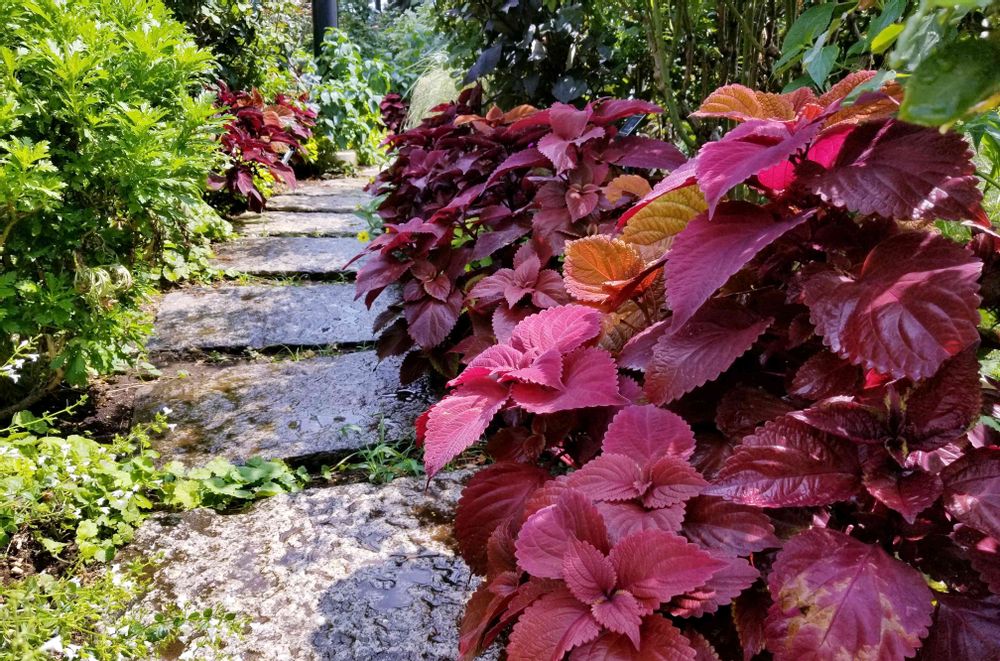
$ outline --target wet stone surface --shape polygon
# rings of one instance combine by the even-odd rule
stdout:
[[[296,191],[295,193],[278,195],[268,200],[266,210],[271,211],[314,212],[337,212],[350,213],[369,202],[370,196],[361,190],[337,190],[319,191],[312,189],[307,191]]]
[[[353,214],[320,212],[313,213],[267,212],[261,215],[247,215],[237,218],[234,222],[236,229],[241,235],[254,237],[267,236],[353,236],[369,227],[361,218]]]
[[[315,357],[297,361],[257,362],[221,367],[194,365],[187,371],[196,377],[164,379],[140,388],[135,395],[135,421],[148,421],[165,408],[170,409],[169,422],[175,425],[170,433],[152,442],[164,462],[177,459],[188,465],[202,464],[219,455],[235,463],[254,457],[292,459],[356,449],[380,442],[393,443],[412,437],[414,420],[429,404],[431,396],[422,382],[404,387],[398,383],[399,360],[387,360],[379,364],[373,351],[362,351],[334,357]]]
[[[334,238],[292,237],[243,238],[215,246],[216,257],[212,261],[213,267],[260,276],[275,276],[299,274],[318,275],[332,275],[344,273],[356,273],[360,260],[347,267],[348,262],[363,249],[364,245],[355,238],[343,237]]]
[[[346,283],[279,286],[257,286],[210,288],[194,288],[168,293],[161,301],[149,347],[153,351],[169,350],[180,351],[195,349],[259,349],[283,346],[318,346],[369,342],[374,340],[372,328],[376,315],[385,309],[386,295],[368,310],[361,301],[354,301],[354,284]]]
[[[455,553],[445,520],[459,497],[464,473],[443,474],[431,482],[425,493],[423,478],[398,479],[387,485],[349,484],[274,497],[260,502],[242,514],[222,515],[206,510],[159,516],[142,525],[128,554],[162,558],[151,576],[154,588],[146,600],[152,605],[187,602],[199,607],[218,606],[249,617],[250,623],[243,640],[230,640],[224,652],[234,658],[257,661],[300,660],[444,660],[457,658],[457,625],[467,599],[478,583]]]

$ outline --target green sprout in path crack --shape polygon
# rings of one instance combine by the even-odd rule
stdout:
[[[332,466],[323,466],[321,470],[322,477],[327,480],[334,479],[338,473],[351,472],[361,472],[367,474],[367,481],[377,484],[387,483],[398,477],[416,477],[424,475],[420,452],[412,437],[394,442],[387,440],[387,425],[384,417],[380,417],[377,429],[377,441],[348,455]],[[363,434],[363,429],[357,425],[349,424],[340,427],[340,435],[345,436],[351,434]]]

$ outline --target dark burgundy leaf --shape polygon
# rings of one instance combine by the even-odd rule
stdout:
[[[477,472],[464,488],[456,512],[454,530],[463,557],[475,573],[485,574],[487,570],[487,543],[497,526],[508,520],[520,522],[526,500],[539,487],[550,478],[547,472],[535,466],[505,462],[501,462],[487,467]]]
[[[824,350],[812,355],[796,372],[791,385],[790,394],[814,401],[840,395],[848,395],[853,393],[860,383],[862,374],[860,368],[851,364],[832,353]]]
[[[909,124],[891,119],[861,124],[848,135],[834,163],[827,169],[799,178],[814,192],[830,203],[864,215],[876,214],[895,219],[954,220],[977,218],[982,214],[980,204],[982,199],[969,147],[959,134]]]
[[[856,449],[851,443],[816,430],[793,418],[785,417],[769,423],[743,441],[705,491],[709,495],[717,495],[738,503],[763,507],[779,507],[823,505],[851,498],[859,489],[861,472]]]
[[[963,247],[937,234],[926,232],[902,232],[883,241],[870,253],[856,278],[827,271],[816,275],[806,281],[804,296],[813,324],[831,349],[851,361],[884,374],[915,379],[931,377],[948,358],[961,352],[978,340],[978,281],[982,263]]]
[[[940,477],[921,471],[903,471],[889,458],[870,468],[866,466],[863,479],[865,488],[882,503],[901,514],[908,522],[913,523],[918,515],[933,504],[942,493],[942,483]]]
[[[442,342],[455,325],[462,308],[463,300],[462,294],[457,291],[453,291],[445,302],[440,301],[433,298],[427,298],[417,304],[407,304],[404,308],[404,314],[408,324],[408,332],[415,342],[426,349],[435,347]]]
[[[682,532],[690,540],[706,548],[734,555],[745,555],[780,545],[768,516],[757,508],[728,502],[719,497],[699,496],[687,502]]]
[[[945,468],[941,476],[944,483],[944,503],[949,512],[959,520],[995,538],[1000,539],[1000,448],[986,447],[971,450],[963,457]]]
[[[686,161],[687,157],[672,144],[654,139],[637,136],[629,136],[619,140],[617,145],[622,151],[622,155],[614,162],[621,167],[635,167],[647,169],[659,169],[674,170]]]
[[[741,386],[727,392],[720,402],[716,411],[715,422],[719,430],[737,442],[763,424],[791,412],[793,408],[778,397],[760,389]]]
[[[648,364],[645,391],[651,402],[659,404],[667,403],[719,376],[741,355],[747,351],[771,323],[771,319],[763,319],[737,304],[722,300],[714,300],[705,305],[683,326],[664,335],[657,341],[652,358]]]
[[[987,660],[1000,659],[1000,603],[971,599],[960,595],[938,594],[936,598],[938,603],[934,626],[921,651],[919,658],[927,661],[950,660]]]
[[[767,592],[759,588],[759,584],[750,590],[746,590],[735,599],[732,606],[733,621],[738,633],[740,643],[743,649],[743,661],[750,661],[765,648],[765,624],[766,616],[771,604],[770,598]]]
[[[979,372],[979,364],[974,350],[970,348],[945,362],[933,377],[918,384],[908,395],[906,401],[906,417],[903,432],[908,441],[908,449],[926,451],[936,449],[962,436],[973,422],[979,418],[982,399]]]
[[[931,592],[920,573],[887,554],[881,549],[828,529],[813,529],[800,534],[787,542],[777,557],[768,580],[768,586],[774,603],[769,611],[766,624],[767,646],[777,661],[799,661],[803,659],[850,659],[860,661],[878,661],[912,657],[931,624],[933,609]]]
[[[812,213],[801,213],[785,219],[759,206],[745,202],[723,202],[709,219],[708,213],[694,217],[675,238],[665,266],[665,278],[668,301],[673,312],[673,326],[678,329],[689,320],[708,298],[762,250],[782,235],[808,219]]]

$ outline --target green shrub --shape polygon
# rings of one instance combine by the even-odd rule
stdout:
[[[318,136],[320,151],[355,149],[362,164],[373,164],[381,152],[379,146],[383,133],[381,128],[379,103],[383,95],[390,91],[391,78],[388,65],[379,58],[365,58],[359,48],[343,31],[331,29],[327,34],[317,65],[320,81],[312,87],[311,100],[320,107],[315,131]]]
[[[200,203],[207,175],[220,158],[214,137],[219,125],[210,97],[199,93],[211,70],[210,54],[198,47],[158,0],[0,0],[0,362],[12,354],[14,344],[24,338],[39,338],[44,368],[17,391],[0,382],[0,409],[39,386],[37,382],[83,384],[91,372],[106,372],[132,359],[145,327],[140,308],[153,282],[162,275],[172,280],[188,274],[205,255],[197,253],[202,233],[218,231],[218,222]]]

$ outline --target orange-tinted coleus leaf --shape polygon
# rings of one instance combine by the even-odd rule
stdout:
[[[707,207],[704,196],[697,186],[687,186],[669,192],[657,198],[630,217],[624,227],[621,240],[636,247],[647,261],[652,261],[661,257],[671,246],[676,236],[697,216],[706,211]]]
[[[567,291],[578,300],[599,305],[606,302],[616,290],[616,286],[621,286],[643,271],[645,262],[637,250],[625,242],[602,235],[595,235],[566,243],[564,271],[564,280]],[[656,277],[654,273],[650,274],[648,287]]]
[[[604,188],[604,194],[607,200],[615,205],[625,194],[631,195],[638,199],[643,197],[653,190],[646,179],[638,175],[630,174],[625,174],[617,177],[609,182]]]
[[[756,91],[739,84],[732,84],[720,88],[711,93],[702,103],[699,108],[692,116],[701,117],[717,117],[743,121],[754,119],[766,119],[787,121],[795,118],[796,114],[792,102],[784,95]]]
[[[880,548],[829,529],[812,529],[793,537],[779,553],[767,583],[775,604],[769,610],[766,626],[768,648],[774,655],[775,661],[799,661],[803,659],[851,659],[857,661],[882,661],[910,657],[918,649],[932,622],[932,594],[920,573],[892,557]]]

